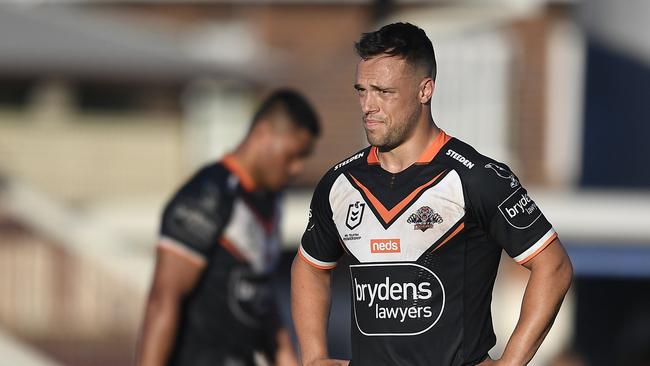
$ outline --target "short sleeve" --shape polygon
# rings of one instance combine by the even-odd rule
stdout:
[[[329,194],[331,186],[323,179],[315,189],[310,206],[308,225],[302,237],[301,244],[299,248],[299,256],[313,266],[322,269],[331,269],[335,267],[339,259],[343,254],[343,250],[339,238],[338,232],[334,223],[332,211],[329,201]]]
[[[206,169],[198,173],[179,190],[168,203],[164,209],[160,231],[161,236],[160,245],[197,262],[207,259],[209,252],[213,249],[224,223],[223,207],[224,203],[221,190],[216,180],[211,178]]]
[[[520,264],[526,263],[538,254],[557,237],[556,232],[516,176],[506,165],[495,162],[489,162],[481,165],[479,171],[473,178],[469,192],[473,213],[477,216],[479,223],[488,234],[491,240],[498,244],[516,261]]]

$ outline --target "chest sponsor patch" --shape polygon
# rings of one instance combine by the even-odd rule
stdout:
[[[401,252],[400,239],[372,239],[370,242],[370,246],[371,253],[397,253]]]
[[[526,191],[521,187],[520,187],[507,198],[498,206],[501,213],[510,225],[518,229],[525,229],[531,226],[541,216],[541,212],[535,202],[531,199]]]
[[[440,318],[444,310],[445,300],[444,286],[436,274],[427,268],[417,264],[409,263],[396,263],[392,264],[366,264],[350,265],[351,287],[353,299],[353,310],[356,324],[360,332],[367,336],[409,336],[421,334],[432,328]]]

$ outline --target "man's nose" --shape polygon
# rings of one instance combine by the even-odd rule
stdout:
[[[377,112],[379,109],[378,105],[376,101],[376,99],[372,94],[374,93],[366,93],[360,98],[361,108],[364,115],[368,115]]]

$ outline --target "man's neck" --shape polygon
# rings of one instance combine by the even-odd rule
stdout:
[[[255,184],[255,186],[259,187],[261,182],[260,181],[259,175],[256,169],[255,149],[250,145],[245,142],[243,142],[232,152],[232,156],[236,159],[241,168],[247,175],[251,177]]]
[[[417,161],[427,148],[432,141],[439,135],[440,129],[434,124],[432,120],[428,120],[426,124],[421,124],[406,141],[391,150],[382,152],[377,149],[377,154],[382,168],[387,171],[393,173],[399,173],[407,168]]]

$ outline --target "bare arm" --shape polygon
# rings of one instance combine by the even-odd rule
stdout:
[[[292,344],[290,334],[286,328],[281,328],[277,333],[276,337],[277,347],[275,366],[298,366],[299,364],[297,357]]]
[[[534,258],[524,265],[531,273],[524,295],[519,320],[508,342],[501,359],[496,361],[487,360],[480,365],[509,365],[518,366],[525,365],[531,360],[549,331],[559,310],[565,295],[569,288],[571,283],[573,272],[570,260],[559,240],[555,239],[552,243]]]
[[[328,358],[326,334],[330,303],[330,271],[318,269],[309,265],[297,255],[293,262],[291,276],[291,292],[292,314],[301,351],[301,357],[302,365],[309,366],[314,365],[329,365],[334,366],[347,365],[348,361],[334,360]]]
[[[203,258],[184,255],[159,247],[153,282],[147,303],[145,317],[137,354],[137,366],[162,366],[166,364],[176,335],[181,301],[195,286],[205,265]]]

